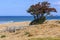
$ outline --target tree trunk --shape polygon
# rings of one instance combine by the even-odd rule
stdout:
[[[34,19],[36,19],[36,16],[34,14]]]
[[[39,18],[37,14],[37,20]]]
[[[45,14],[41,14],[41,18],[40,16],[41,19],[44,15]]]

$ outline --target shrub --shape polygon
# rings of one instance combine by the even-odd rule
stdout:
[[[46,16],[50,14],[50,12],[57,12],[56,9],[51,7],[49,2],[43,1],[45,2],[40,2],[34,5],[31,5],[27,11],[29,13],[32,15],[33,15],[34,19],[30,24],[31,25],[38,24],[42,24],[45,20],[45,18]],[[45,17],[44,17],[44,16],[45,16]]]
[[[38,19],[33,20],[30,24],[31,25],[38,24],[42,24],[46,19],[46,17],[44,16]]]
[[[25,35],[26,35],[29,37],[33,35],[28,32],[25,32],[24,36]]]
[[[1,39],[2,38],[6,37],[6,35],[1,35]]]

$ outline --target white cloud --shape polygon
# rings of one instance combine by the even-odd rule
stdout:
[[[55,5],[60,5],[60,1],[58,1],[56,2],[52,3]]]

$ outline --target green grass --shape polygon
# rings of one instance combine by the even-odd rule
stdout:
[[[32,39],[28,39],[31,40],[60,40],[60,38],[30,38]]]
[[[31,34],[29,32],[25,32],[25,35]]]
[[[5,38],[7,36],[5,35],[1,35],[1,38]]]
[[[25,32],[24,36],[25,35],[26,35],[29,37],[33,35],[28,32]]]

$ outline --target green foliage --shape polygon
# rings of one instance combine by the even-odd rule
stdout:
[[[46,20],[46,17],[44,15],[42,18],[36,19],[31,22],[30,25],[41,24]]]
[[[28,32],[25,32],[24,36],[25,35],[26,35],[29,37],[33,35]]]
[[[57,12],[55,8],[50,7],[50,3],[48,2],[43,1],[45,2],[40,2],[37,4],[29,6],[31,7],[26,11],[29,13],[34,16],[34,20],[29,24],[41,24],[45,21],[45,17],[51,13],[49,12]],[[46,15],[44,18],[45,13]]]
[[[1,39],[2,38],[6,37],[6,35],[1,35]]]
[[[29,32],[25,32],[25,35],[31,34]]]
[[[39,24],[42,24],[46,19],[44,16],[43,17],[39,19]]]

